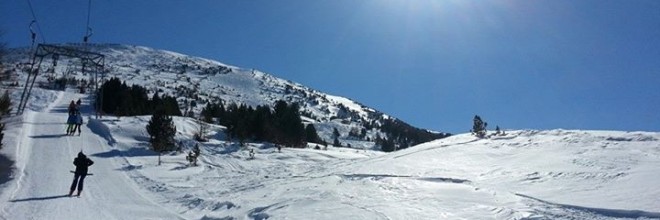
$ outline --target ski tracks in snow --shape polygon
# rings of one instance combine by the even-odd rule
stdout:
[[[523,194],[517,193],[514,194],[530,201],[526,202],[534,209],[533,214],[529,219],[539,219],[543,218],[560,219],[597,219],[601,220],[616,219],[660,219],[660,213],[656,212],[651,212],[640,210],[632,210],[612,209],[588,207],[564,204],[556,203],[544,200]]]
[[[6,190],[12,191],[8,196],[3,193],[3,197],[8,199],[0,213],[0,219],[127,219],[144,218],[169,219],[183,219],[183,217],[152,201],[151,196],[143,193],[139,188],[117,165],[117,161],[124,158],[104,158],[92,156],[94,153],[106,151],[110,148],[103,137],[99,137],[91,132],[90,128],[83,126],[81,136],[65,136],[65,122],[68,113],[67,108],[69,100],[75,100],[83,97],[79,94],[60,92],[55,102],[51,103],[48,107],[37,112],[29,110],[25,112],[22,132],[17,136],[18,144],[16,148],[16,175],[15,180],[10,181]],[[75,169],[71,161],[81,149],[96,163],[89,170],[96,175],[88,176],[85,180],[85,188],[79,198],[67,198],[68,189],[74,176],[67,171]],[[81,112],[85,115],[89,115],[93,112]]]

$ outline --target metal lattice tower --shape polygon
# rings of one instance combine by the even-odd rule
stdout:
[[[28,77],[26,81],[25,85],[17,111],[17,114],[22,114],[25,108],[32,89],[40,70],[41,65],[44,59],[48,57],[63,57],[61,56],[80,59],[83,64],[81,70],[83,75],[87,69],[92,73],[94,73],[94,83],[96,94],[100,95],[100,101],[97,101],[95,107],[97,119],[100,115],[102,99],[102,92],[99,92],[99,79],[103,79],[105,75],[105,56],[101,54],[87,51],[81,50],[74,46],[65,46],[45,44],[38,44],[38,46],[34,53]]]

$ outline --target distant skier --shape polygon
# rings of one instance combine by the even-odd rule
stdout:
[[[189,165],[192,166],[197,166],[197,158],[195,154],[191,151],[190,151],[186,157],[186,158],[189,162]]]
[[[67,130],[66,128],[67,135],[72,135],[75,131],[75,126],[77,118],[75,111],[74,110],[73,114],[69,114],[67,121]]]
[[[69,105],[68,109],[69,115],[74,114],[76,110],[76,105],[74,101],[75,100],[72,100]]]
[[[71,130],[71,135],[73,135],[77,129],[79,136],[81,133],[81,126],[83,123],[83,119],[82,115],[78,112],[77,113],[75,116],[75,125],[72,131]]]
[[[74,191],[77,186],[78,193],[77,191],[77,196],[80,196],[80,194],[83,189],[83,185],[85,177],[88,175],[88,167],[95,163],[91,160],[81,151],[80,153],[79,151],[77,158],[74,159],[73,163],[76,167],[76,169],[74,173],[74,179],[70,188],[69,196],[72,196]]]

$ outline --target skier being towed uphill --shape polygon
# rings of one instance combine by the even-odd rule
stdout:
[[[71,196],[76,188],[78,189],[77,196],[80,196],[80,194],[83,189],[83,183],[85,178],[88,174],[88,167],[95,163],[91,160],[84,154],[82,152],[79,152],[77,158],[74,159],[73,163],[76,167],[76,169],[74,173],[74,179],[70,188],[69,196]]]

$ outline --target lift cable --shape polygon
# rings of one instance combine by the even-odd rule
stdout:
[[[34,46],[34,45],[36,38],[36,34],[34,30],[33,26],[36,22],[36,20],[32,20],[31,24],[30,22],[29,28],[31,33],[31,44],[33,48]]]
[[[83,41],[86,45],[88,43],[89,37],[93,36],[92,35],[92,30],[90,26],[91,8],[91,0],[89,0],[88,3],[88,12],[86,28],[86,33],[83,39]]]
[[[42,31],[40,27],[39,22],[37,22],[37,19],[32,5],[30,1],[31,0],[26,0],[30,9],[32,15],[33,21],[31,24],[32,27],[32,23],[36,23],[37,27],[37,29],[41,38],[43,44],[44,43],[46,42],[45,37],[45,36]],[[32,34],[33,42],[36,37],[34,33],[35,32],[31,32],[33,33],[33,36]]]

